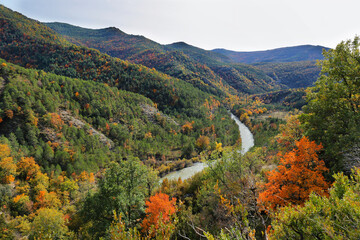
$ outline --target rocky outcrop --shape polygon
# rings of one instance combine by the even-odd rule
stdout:
[[[156,118],[154,118],[158,115],[161,116],[161,117],[166,119],[167,121],[176,125],[179,126],[180,124],[178,123],[173,119],[165,114],[164,114],[161,112],[156,108],[147,104],[141,104],[140,106],[145,114],[151,122],[156,123]]]
[[[70,112],[68,111],[62,110],[59,112],[62,120],[70,125],[80,128],[84,128],[87,124],[80,120],[72,116]],[[89,133],[90,133],[95,136],[98,136],[101,143],[109,147],[109,149],[113,148],[114,147],[114,143],[111,139],[107,138],[104,134],[98,131],[92,127],[91,126],[87,126],[89,127]]]

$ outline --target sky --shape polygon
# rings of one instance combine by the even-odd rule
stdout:
[[[308,44],[317,45],[334,48],[339,43],[344,40],[351,39],[360,34],[360,26],[359,17],[360,1],[356,0],[221,0],[0,0],[1,4],[26,16],[44,22],[63,22],[78,26],[89,28],[103,28],[113,26],[129,34],[142,35],[161,44],[168,44],[181,41],[207,50],[222,48],[238,51],[253,51]]]

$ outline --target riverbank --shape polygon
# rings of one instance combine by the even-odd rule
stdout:
[[[178,171],[171,172],[163,177],[161,179],[162,182],[164,179],[172,180],[180,178],[184,180],[189,178],[196,174],[196,173],[200,172],[205,168],[207,167],[207,164],[202,162],[197,162],[192,165],[192,166],[184,168]],[[230,113],[232,118],[238,126],[239,127],[241,142],[242,140],[242,148],[241,153],[244,154],[248,151],[250,150],[250,148],[254,146],[254,139],[253,135],[247,126],[240,121],[234,114]]]

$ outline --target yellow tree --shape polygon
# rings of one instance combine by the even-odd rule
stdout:
[[[14,177],[16,173],[16,165],[13,160],[13,159],[10,155],[10,148],[5,144],[0,144],[0,183],[5,184],[7,184],[13,181],[14,181]]]
[[[63,213],[55,209],[47,208],[40,208],[36,213],[33,221],[31,224],[31,230],[30,234],[29,239],[72,239],[65,220]]]
[[[210,144],[210,140],[209,137],[202,135],[200,135],[198,139],[196,141],[196,147],[201,150],[201,151],[206,149],[209,145]]]

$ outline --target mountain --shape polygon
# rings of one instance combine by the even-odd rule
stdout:
[[[265,92],[279,89],[282,87],[259,69],[246,65],[246,66],[232,63],[231,59],[223,55],[192,46],[183,42],[180,42],[167,45],[161,45],[154,42],[141,36],[128,35],[116,28],[97,29],[97,30],[78,27],[62,23],[46,23],[46,25],[63,36],[63,37],[75,44],[97,49],[114,57],[118,57],[139,64],[152,68],[174,77],[179,78],[192,84],[202,90],[220,96],[229,96],[238,92],[250,93]]]
[[[255,63],[252,65],[263,71],[267,75],[274,79],[280,83],[289,87],[290,88],[302,88],[312,86],[319,76],[320,72],[320,68],[315,61],[300,61],[296,62],[271,62]]]
[[[178,43],[173,43],[165,46],[167,47],[167,48],[179,50],[190,56],[196,60],[196,61],[209,65],[214,65],[222,63],[232,63],[231,59],[220,53],[209,51],[190,45],[184,42],[176,42]]]
[[[23,66],[40,69],[60,75],[87,80],[91,80],[101,82],[127,90],[145,95],[157,103],[162,110],[169,109],[178,110],[192,108],[190,105],[199,106],[197,100],[201,101],[209,96],[188,84],[153,70],[140,65],[130,63],[117,58],[113,58],[96,50],[84,47],[80,47],[72,44],[63,39],[53,31],[45,26],[16,13],[10,14],[8,9],[1,7],[0,16],[0,20],[3,22],[0,37],[1,56],[6,60]],[[30,31],[25,30],[33,28],[38,27],[33,31],[39,34],[35,35]],[[189,96],[193,99],[191,101],[187,100]],[[52,39],[61,39],[61,41],[55,41]]]
[[[306,45],[301,46],[287,47],[270,50],[262,51],[244,52],[240,52],[232,51],[224,49],[215,49],[211,51],[221,54],[228,57],[233,61],[239,63],[243,63],[250,64],[262,62],[285,62],[306,61],[323,60],[322,50],[327,50],[330,49],[322,46]]]
[[[148,158],[158,160],[174,160],[182,156],[191,157],[195,150],[194,146],[198,137],[202,135],[228,146],[234,144],[238,137],[238,129],[229,116],[225,107],[221,105],[219,98],[203,91],[184,81],[137,64],[115,58],[91,48],[74,45],[46,26],[0,5],[0,57],[7,61],[2,63],[4,70],[0,76],[5,87],[1,96],[1,105],[0,117],[4,120],[0,126],[1,131],[7,138],[12,133],[7,130],[20,128],[19,133],[24,132],[25,136],[16,136],[15,140],[23,145],[36,146],[30,139],[39,137],[44,141],[42,130],[34,130],[33,126],[27,130],[27,124],[21,121],[30,113],[39,120],[40,127],[46,129],[45,115],[49,114],[59,121],[66,121],[75,118],[80,126],[86,126],[87,131],[77,134],[89,134],[88,128],[96,130],[112,141],[114,148],[121,155],[135,155],[144,160]],[[7,63],[8,62],[19,65],[28,69],[38,69],[24,74],[21,67]],[[52,164],[59,164],[62,170],[67,170],[66,164],[62,165],[56,160]],[[182,126],[188,124],[190,131],[183,131]],[[9,81],[17,86],[9,85],[10,90],[5,91]],[[49,85],[49,89],[44,89],[44,81]],[[30,155],[34,156],[37,152],[30,150]],[[71,137],[61,140],[71,142]],[[25,84],[29,84],[33,89],[26,88]]]
[[[222,86],[220,79],[215,77],[213,73],[209,68],[205,68],[198,63],[181,52],[173,50],[169,50],[164,46],[150,40],[142,36],[129,35],[116,28],[95,29],[89,29],[78,27],[63,23],[45,23],[46,25],[60,34],[69,41],[80,46],[84,46],[96,49],[111,56],[130,61],[137,64],[141,64],[150,68],[154,68],[168,75],[187,81],[202,90],[219,96],[224,95],[224,92],[230,92],[235,93],[235,89],[229,89],[229,86]]]
[[[64,23],[55,22],[53,23],[44,23],[44,24],[63,36],[66,39],[78,45],[93,46],[100,51],[108,54],[112,56],[116,55],[119,58],[127,60],[129,56],[151,49],[157,52],[166,52],[163,47],[163,46],[157,43],[142,36],[132,35],[127,34],[120,30],[114,27],[112,27],[101,29],[89,29],[71,25]],[[112,45],[116,45],[116,49],[111,48]]]
[[[328,50],[330,49],[322,46],[304,45],[303,46],[287,47],[264,51],[244,52],[239,52],[222,49],[215,49],[213,52],[219,53],[230,58],[233,62],[250,64],[254,66],[259,70],[263,71],[265,74],[273,79],[278,83],[286,86],[289,88],[300,88],[312,86],[312,85],[317,79],[321,70],[316,64],[316,60],[323,60],[322,50]]]

